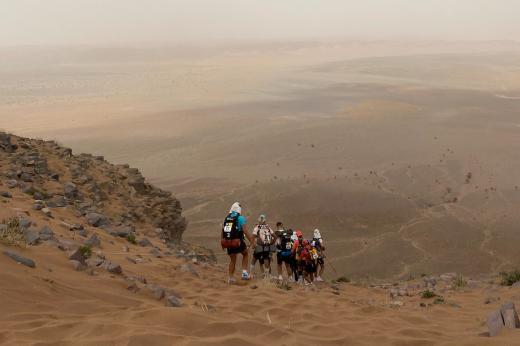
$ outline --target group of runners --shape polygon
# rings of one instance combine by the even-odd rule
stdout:
[[[277,222],[275,231],[269,226],[265,215],[260,215],[253,231],[249,232],[246,219],[242,214],[242,208],[239,202],[235,202],[231,207],[230,211],[225,219],[222,227],[221,246],[226,249],[230,259],[228,284],[236,282],[234,276],[238,254],[242,256],[242,280],[250,280],[256,264],[258,261],[261,274],[266,278],[272,278],[272,268],[271,264],[276,256],[278,280],[282,282],[284,278],[284,266],[285,268],[285,278],[290,282],[296,282],[307,285],[312,285],[314,281],[323,282],[322,276],[325,268],[325,248],[320,231],[316,228],[313,233],[312,239],[305,239],[302,232],[298,230],[286,229],[282,222]],[[251,265],[248,269],[250,251],[253,255]],[[247,238],[249,246],[245,243]]]

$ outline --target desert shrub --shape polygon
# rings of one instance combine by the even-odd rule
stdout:
[[[15,218],[12,218],[7,220],[3,220],[0,226],[0,242],[5,245],[9,246],[14,245],[20,246],[26,243],[25,233],[19,223],[19,219]]]
[[[288,283],[284,282],[283,283],[279,283],[277,286],[277,288],[288,291],[292,290],[292,288]]]
[[[462,275],[463,274],[458,274],[456,278],[453,281],[453,287],[458,288],[462,288],[466,286],[467,284],[467,282]]]
[[[126,238],[128,242],[129,242],[135,245],[136,244],[137,244],[135,235],[132,233],[130,233]]]
[[[433,300],[433,304],[444,304],[445,302],[444,298],[442,297],[436,297],[434,301]]]
[[[87,245],[86,245],[79,247],[79,250],[85,259],[86,258],[90,258],[92,255],[92,251],[91,246]]]
[[[421,297],[424,299],[429,299],[437,297],[437,294],[434,292],[430,290],[426,290],[421,293]]]
[[[351,281],[350,279],[344,276],[340,276],[342,277],[339,277],[336,281],[340,283],[350,283]]]
[[[500,275],[502,278],[501,285],[506,286],[511,286],[516,283],[520,281],[520,270],[516,269],[515,270],[507,272],[508,271],[501,272]]]

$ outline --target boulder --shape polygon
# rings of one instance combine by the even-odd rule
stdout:
[[[168,307],[181,307],[182,305],[182,303],[179,298],[174,295],[171,295],[166,298],[166,300],[165,305]]]
[[[98,227],[108,225],[109,221],[107,217],[105,215],[97,213],[90,213],[86,215],[86,217],[88,224],[94,227]]]
[[[47,225],[43,227],[42,228],[39,232],[39,236],[41,240],[49,240],[54,238],[54,233]]]
[[[26,241],[26,243],[29,245],[35,245],[39,243],[40,238],[39,234],[31,230],[27,229],[24,230],[24,234]]]
[[[19,219],[19,225],[20,227],[25,229],[29,228],[32,224],[32,221],[30,219],[23,217]]]
[[[83,264],[87,263],[86,262],[86,259],[83,254],[83,252],[79,249],[81,248],[77,248],[69,253],[68,255],[68,259],[77,261]]]
[[[186,263],[182,265],[180,269],[185,272],[191,273],[192,275],[196,277],[200,277],[199,273],[197,271],[191,263]]]
[[[97,235],[95,234],[93,234],[85,243],[85,245],[92,247],[98,247],[101,245],[101,241]]]
[[[501,312],[505,327],[508,328],[512,329],[519,328],[520,326],[520,321],[514,304],[512,301],[508,301],[502,305],[500,311]]]
[[[103,264],[104,263],[104,259],[101,258],[96,256],[97,257],[92,257],[86,260],[86,263],[88,267],[97,267]]]
[[[18,263],[26,266],[31,268],[35,268],[36,266],[35,262],[32,260],[28,258],[22,256],[11,251],[6,250],[6,251],[3,252],[4,254]]]
[[[487,325],[489,333],[489,336],[493,337],[498,335],[500,331],[504,326],[504,322],[500,310],[492,312],[488,317],[487,320]]]
[[[164,298],[166,291],[161,287],[153,284],[149,284],[145,286],[146,288],[151,294],[155,299],[160,300]]]
[[[76,200],[79,196],[79,191],[77,187],[74,183],[70,182],[66,182],[68,183],[63,184],[64,197],[70,200]]]
[[[108,262],[106,265],[106,270],[111,273],[116,274],[121,274],[122,272],[122,267],[118,264],[114,262]]]
[[[139,240],[138,243],[141,247],[151,246],[152,244],[147,238],[143,238]]]
[[[82,271],[86,269],[86,265],[85,264],[80,262],[81,261],[73,260],[68,261],[70,262],[75,271]]]
[[[6,191],[0,191],[0,196],[1,196],[5,198],[12,198],[12,194],[10,192]]]
[[[8,188],[12,189],[17,187],[18,185],[18,184],[17,180],[11,179],[12,180],[7,180],[5,183]]]
[[[20,180],[22,180],[24,182],[33,182],[33,176],[30,174],[26,172],[23,172],[20,176]]]

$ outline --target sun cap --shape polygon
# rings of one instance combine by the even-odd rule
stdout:
[[[266,222],[266,216],[263,214],[261,214],[258,219],[258,222]]]
[[[230,209],[230,213],[237,212],[235,213],[241,214],[242,210],[241,206],[239,202],[235,202],[231,207]]]
[[[296,232],[296,236],[299,237],[303,237],[303,234],[301,230],[297,230]]]

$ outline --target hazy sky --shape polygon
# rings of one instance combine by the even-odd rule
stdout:
[[[27,44],[100,44],[154,41],[183,41],[212,39],[285,38],[343,38],[380,39],[402,38],[415,39],[454,39],[458,40],[503,39],[520,40],[520,1],[516,0],[184,0],[0,0],[0,46]]]

